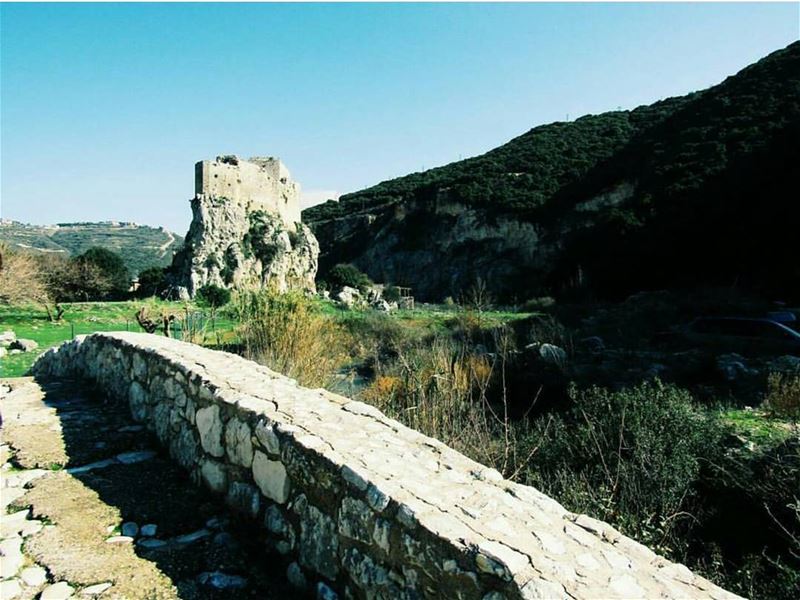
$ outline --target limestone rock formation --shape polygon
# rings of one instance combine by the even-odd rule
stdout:
[[[498,297],[512,296],[522,287],[531,286],[554,261],[559,250],[558,235],[551,236],[537,224],[524,221],[513,215],[497,215],[488,219],[485,210],[448,199],[444,195],[434,203],[411,200],[391,202],[380,206],[353,209],[352,213],[328,219],[317,219],[312,207],[303,215],[322,245],[321,266],[323,278],[328,270],[338,263],[352,263],[376,281],[390,282],[412,287],[414,296],[422,301],[440,301],[447,296],[458,298],[468,293],[480,278],[490,284],[492,294]]]
[[[175,256],[171,270],[176,295],[192,297],[201,286],[211,284],[230,288],[255,287],[271,287],[281,292],[295,289],[314,292],[319,246],[311,230],[300,222],[299,185],[291,180],[288,170],[277,158],[254,158],[243,160],[233,156],[219,156],[216,160],[199,162],[196,166],[196,194],[192,202],[193,219],[186,237],[184,248]]]

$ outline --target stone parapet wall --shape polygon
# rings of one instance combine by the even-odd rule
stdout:
[[[321,390],[306,389],[264,367],[237,356],[147,334],[115,333],[84,336],[45,353],[32,369],[37,376],[80,377],[94,381],[109,396],[128,402],[133,417],[153,431],[175,460],[211,491],[224,495],[233,508],[267,529],[270,549],[285,558],[289,580],[326,598],[455,598],[494,600],[507,598],[735,598],[682,565],[670,562],[598,520],[572,513],[533,488],[507,481],[496,471],[476,463],[438,441],[414,431],[365,404]]]

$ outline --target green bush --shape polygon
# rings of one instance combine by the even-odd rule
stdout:
[[[213,313],[217,309],[229,303],[231,298],[231,294],[229,290],[213,284],[206,284],[198,289],[196,295],[197,302],[201,306],[210,308]]]
[[[164,268],[155,266],[144,270],[139,273],[138,278],[139,288],[138,286],[137,295],[142,298],[146,297],[159,296],[167,289],[167,283]]]
[[[260,209],[248,215],[250,226],[243,239],[242,248],[243,253],[246,258],[254,256],[266,265],[274,259],[279,250],[275,237],[276,233],[280,230],[280,226],[276,223],[277,217]]]
[[[340,263],[334,266],[329,272],[327,276],[327,280],[333,289],[340,289],[345,286],[352,287],[364,292],[374,284],[367,275],[351,264]]]
[[[567,416],[555,416],[539,424],[540,447],[528,472],[529,482],[554,495],[573,510],[585,512],[615,524],[628,534],[664,552],[669,552],[673,542],[681,536],[682,527],[691,525],[691,507],[697,491],[703,461],[718,452],[721,445],[722,429],[716,421],[697,408],[688,391],[655,380],[632,388],[615,391],[594,387],[585,390],[571,389],[572,409]]]
[[[399,302],[401,297],[400,290],[398,287],[392,284],[388,284],[383,290],[382,298],[388,302]]]
[[[101,298],[92,298],[95,299],[117,299],[125,297],[129,290],[131,283],[131,279],[127,268],[122,258],[116,253],[104,248],[98,247],[93,247],[75,258],[76,263],[96,267],[108,281],[110,286],[110,291]]]

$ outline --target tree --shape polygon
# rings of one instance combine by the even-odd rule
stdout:
[[[231,294],[229,290],[213,284],[207,284],[198,289],[196,295],[196,299],[199,305],[210,309],[212,319],[214,318],[216,310],[230,302]]]
[[[366,290],[374,284],[369,277],[352,264],[341,263],[334,266],[328,273],[327,280],[333,289],[340,289],[346,286],[359,289],[362,293],[368,291]]]
[[[159,296],[166,290],[167,286],[165,268],[154,266],[141,271],[138,276],[139,287],[136,294],[141,297]]]
[[[399,302],[401,298],[400,290],[396,285],[390,284],[384,288],[383,293],[383,299],[389,302]]]
[[[79,259],[68,259],[62,256],[52,255],[39,257],[39,266],[50,298],[56,303],[65,302],[87,301],[106,298],[113,290],[113,283],[107,274],[98,266],[92,262]]]
[[[101,272],[105,275],[110,283],[110,291],[103,297],[117,298],[125,296],[130,288],[130,276],[127,268],[122,258],[117,254],[107,249],[98,247],[93,247],[75,258],[82,267],[88,264],[93,265],[99,268]]]
[[[42,303],[48,308],[49,297],[42,273],[36,258],[30,254],[13,252],[7,244],[0,242],[0,303],[9,304],[19,304],[27,302],[33,302]]]

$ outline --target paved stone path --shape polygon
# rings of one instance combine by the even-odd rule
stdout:
[[[121,403],[109,402],[69,382],[38,383],[26,378],[0,381],[0,492],[2,496],[0,531],[0,599],[19,598],[179,598],[196,599],[297,597],[298,593],[285,582],[285,565],[264,553],[264,540],[252,528],[238,529],[236,518],[230,517],[224,505],[191,482],[185,473],[160,453],[154,439],[140,426],[134,424]]]

